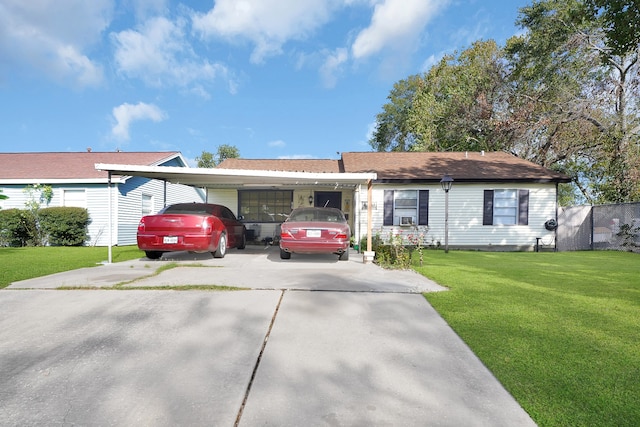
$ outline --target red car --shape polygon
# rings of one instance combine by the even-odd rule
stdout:
[[[286,221],[281,225],[280,248],[280,258],[289,259],[292,253],[333,253],[338,255],[340,260],[349,260],[350,228],[342,211],[334,208],[311,207],[307,208],[298,208],[293,210]]]
[[[155,215],[144,216],[138,225],[137,238],[138,247],[145,252],[147,257],[151,259],[159,259],[164,252],[177,251],[211,252],[215,258],[223,258],[228,248],[244,249],[246,245],[246,228],[227,207],[221,205],[201,203],[181,203],[168,206]]]

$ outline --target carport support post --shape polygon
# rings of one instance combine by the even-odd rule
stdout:
[[[371,179],[368,179],[367,184],[367,249],[364,253],[363,262],[365,263],[373,261],[375,254],[372,250],[372,186],[373,184]]]
[[[112,179],[111,171],[108,171],[108,185],[107,189],[108,203],[108,209],[109,213],[108,218],[108,227],[109,233],[108,231],[109,236],[108,241],[108,263],[111,264],[112,262],[112,203],[112,197],[111,192],[112,194],[111,187]]]

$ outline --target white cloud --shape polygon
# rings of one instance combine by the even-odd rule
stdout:
[[[277,141],[272,141],[268,143],[268,146],[271,147],[281,148],[286,146],[286,144],[284,141],[280,140],[275,140]]]
[[[449,0],[384,0],[380,3],[376,4],[370,25],[359,33],[351,47],[354,59],[362,59],[378,53],[386,49],[397,49],[402,50],[413,49],[427,23],[447,4]]]
[[[330,20],[331,12],[343,2],[336,0],[242,0],[217,0],[212,9],[205,14],[196,13],[192,16],[194,29],[206,38],[219,37],[230,40],[246,40],[254,44],[254,49],[251,55],[251,61],[255,63],[262,63],[267,57],[280,54],[283,46],[287,41],[303,39]]]
[[[46,75],[53,80],[67,82],[79,86],[97,85],[103,80],[102,66],[88,57],[86,51],[100,40],[102,33],[110,23],[113,10],[113,0],[62,0],[58,1],[40,0],[1,0],[0,5],[0,55],[3,59],[3,66],[14,68],[26,66]]]
[[[159,122],[164,120],[168,117],[167,114],[155,105],[141,102],[134,105],[127,103],[121,105],[114,108],[112,112],[116,122],[112,129],[112,133],[117,139],[124,140],[130,140],[129,129],[133,121],[147,120],[151,120],[155,122]]]
[[[320,74],[325,87],[331,88],[336,86],[338,75],[342,70],[343,65],[348,61],[348,50],[345,48],[337,48],[335,51],[328,53],[325,61],[320,69]]]
[[[433,54],[428,57],[423,63],[421,67],[421,72],[427,72],[434,66],[440,62],[449,52],[442,51],[437,54]]]
[[[230,79],[230,73],[226,67],[219,63],[213,63],[201,58],[194,52],[185,35],[186,20],[179,18],[174,22],[164,17],[155,17],[146,21],[136,30],[131,29],[112,34],[112,40],[116,47],[115,58],[118,72],[128,77],[139,78],[149,85],[154,87],[175,86],[189,88],[189,91],[207,99],[211,97],[201,83],[206,82],[214,82],[218,77],[229,81],[229,90],[233,93],[237,84]]]

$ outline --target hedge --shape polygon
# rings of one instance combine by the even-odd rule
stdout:
[[[39,245],[47,243],[52,246],[81,246],[88,240],[88,226],[90,222],[88,211],[84,208],[72,207],[50,207],[41,209],[35,212],[29,210],[13,209],[0,210],[0,245],[17,247]]]
[[[88,226],[90,222],[90,218],[87,209],[76,207],[50,207],[39,210],[40,227],[46,239],[51,246],[81,246],[88,240]]]
[[[17,209],[4,209],[0,210],[0,245],[18,247],[32,245],[31,230],[35,230],[36,227],[34,218],[29,211]]]

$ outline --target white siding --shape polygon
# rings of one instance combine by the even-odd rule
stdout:
[[[530,249],[534,247],[538,236],[546,242],[553,241],[554,233],[545,229],[544,224],[548,219],[556,218],[556,184],[471,184],[455,183],[449,194],[449,247],[492,249],[506,248],[511,249]],[[429,224],[426,239],[428,243],[432,242],[444,244],[445,193],[439,185],[408,185],[404,186],[392,185],[376,185],[372,192],[372,234],[388,235],[390,230],[408,232],[411,228],[397,227],[383,227],[384,209],[384,190],[429,190]],[[494,190],[496,189],[518,189],[529,190],[528,225],[483,225],[483,212],[484,190]],[[366,200],[367,194],[364,186],[359,194],[360,202],[357,207],[360,225],[358,238],[366,235],[367,211],[362,209],[362,201]]]
[[[142,216],[142,195],[144,194],[153,196],[153,203],[152,212],[156,213],[164,207],[164,182],[160,180],[150,180],[146,178],[137,177],[128,178],[127,182],[118,186],[117,245],[134,245],[137,243],[136,238],[138,224]],[[169,205],[177,203],[198,202],[203,202],[201,194],[196,188],[183,185],[166,183],[166,204]]]
[[[234,215],[238,216],[238,194],[237,190],[233,189],[208,189],[207,198],[207,203],[217,204],[225,206],[231,210],[234,214]]]
[[[154,213],[163,208],[164,190],[164,185],[162,181],[133,177],[123,184],[112,183],[112,207],[113,211],[112,222],[112,245],[136,245],[136,236],[137,226],[142,214],[142,193],[153,195]],[[52,184],[53,194],[49,207],[64,205],[64,191],[85,191],[86,206],[91,221],[88,227],[89,240],[85,244],[95,246],[107,246],[109,242],[109,207],[107,183],[102,184]],[[167,183],[167,204],[182,202],[203,202],[202,192],[195,188],[189,186]],[[25,185],[2,186],[3,194],[10,198],[0,201],[0,207],[4,209],[16,208],[24,209],[29,197],[24,191]]]

